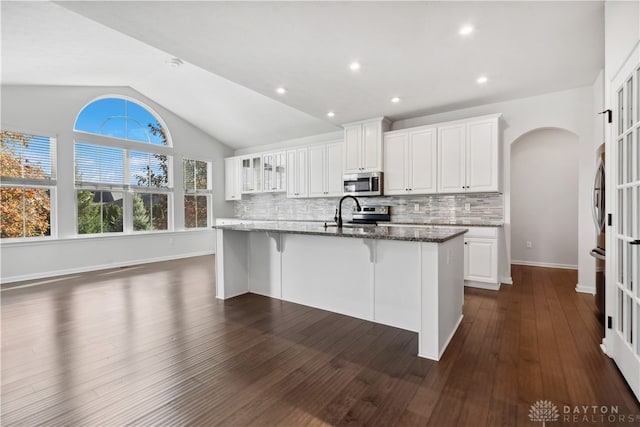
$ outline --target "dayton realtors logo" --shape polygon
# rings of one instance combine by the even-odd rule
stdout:
[[[542,422],[543,427],[545,427],[546,422],[553,421],[557,421],[559,417],[559,413],[557,407],[550,401],[546,400],[542,400],[534,403],[531,407],[529,413],[529,420],[536,422]]]
[[[569,423],[589,424],[591,423],[601,425],[609,423],[616,425],[640,423],[640,414],[621,414],[617,405],[608,406],[604,405],[562,405],[562,422]],[[557,406],[549,400],[540,400],[531,405],[528,417],[533,422],[542,422],[543,427],[545,427],[547,422],[552,422],[560,420],[560,413]]]

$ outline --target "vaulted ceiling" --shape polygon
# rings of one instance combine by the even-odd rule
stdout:
[[[598,1],[468,2],[290,2],[132,1],[18,2],[2,1],[2,84],[129,86],[228,145],[239,148],[339,130],[342,123],[385,115],[395,120],[593,84],[604,60],[603,3]],[[460,27],[471,24],[475,30],[465,37],[459,34]],[[185,63],[179,67],[171,67],[168,61],[175,56]],[[348,68],[354,60],[362,66],[355,72]],[[480,85],[475,80],[484,75],[489,81]],[[287,89],[283,96],[276,93],[277,86]],[[392,97],[400,97],[400,103],[389,102]]]

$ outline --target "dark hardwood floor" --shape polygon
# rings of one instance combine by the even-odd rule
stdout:
[[[315,309],[250,294],[225,301],[215,299],[213,256],[209,256],[84,274],[48,281],[25,282],[2,287],[2,426],[83,426],[338,425],[523,426],[542,425],[528,420],[530,406],[538,400],[551,400],[562,411],[562,405],[617,406],[620,414],[640,414],[640,408],[615,366],[599,349],[601,327],[596,318],[593,296],[575,293],[575,271],[522,267],[513,267],[514,284],[497,292],[465,289],[464,320],[440,363],[417,358],[417,334]],[[562,417],[551,425],[597,425],[562,421]]]

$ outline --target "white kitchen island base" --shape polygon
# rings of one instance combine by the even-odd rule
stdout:
[[[461,234],[442,242],[433,242],[315,235],[218,227],[217,234],[216,275],[217,297],[224,299],[250,292],[322,309],[413,331],[419,334],[419,356],[438,361],[462,319],[463,291],[463,238]]]

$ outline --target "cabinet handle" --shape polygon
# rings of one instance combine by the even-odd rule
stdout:
[[[640,245],[640,240],[636,240],[629,242],[629,244],[634,245]]]
[[[464,242],[465,245],[469,244],[467,243],[469,242]]]

